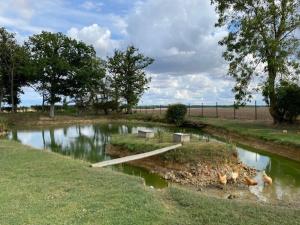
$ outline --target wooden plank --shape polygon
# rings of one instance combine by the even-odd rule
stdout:
[[[90,165],[93,167],[103,167],[112,165],[119,164],[127,162],[141,159],[152,156],[164,153],[171,150],[178,148],[182,146],[182,144],[179,144],[175,145],[167,147],[149,152],[133,155],[111,160],[101,162]]]

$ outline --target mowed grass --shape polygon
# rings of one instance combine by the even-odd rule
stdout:
[[[256,138],[263,140],[270,141],[281,144],[290,145],[300,148],[300,124],[290,125],[287,124],[283,125],[274,125],[270,122],[256,121],[247,121],[233,120],[210,118],[192,117],[190,120],[197,121],[211,125],[215,127],[238,133],[239,134]],[[287,130],[289,132],[284,134],[283,130]]]
[[[160,155],[162,159],[174,162],[183,163],[198,163],[202,161],[206,162],[217,163],[224,163],[228,162],[234,158],[233,154],[237,152],[235,146],[227,144],[212,142],[207,142],[194,136],[191,136],[191,141],[183,144],[183,146],[176,149]],[[171,146],[175,144],[172,139],[172,133],[168,132],[164,132],[160,133],[156,133],[154,138],[149,139],[141,138],[136,134],[117,134],[113,135],[111,140],[111,144],[127,150],[133,154],[143,153],[159,149],[164,147]]]
[[[56,154],[43,151],[33,150],[18,143],[2,140],[0,140],[0,169],[1,173],[0,180],[0,224],[30,224],[34,225],[41,224],[109,224],[153,224],[153,220],[161,224],[162,216],[167,213],[162,204],[151,192],[149,188],[144,187],[142,180],[135,177],[128,176],[113,172],[107,169],[95,169],[89,168],[89,164],[84,162],[73,160]]]
[[[107,224],[111,225],[118,224],[132,225],[136,224],[171,225],[205,224],[216,225],[226,224],[230,225],[241,224],[247,225],[254,224],[283,225],[300,224],[300,209],[276,207],[250,203],[243,203],[231,200],[224,200],[208,197],[196,192],[176,187],[170,187],[160,191],[145,187],[141,179],[114,172],[108,169],[96,169],[90,168],[88,163],[67,158],[58,154],[33,149],[15,142],[0,139],[0,224],[6,225],[31,224],[36,225],[43,224],[93,224],[98,225]]]

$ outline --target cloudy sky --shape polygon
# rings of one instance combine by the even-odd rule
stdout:
[[[217,101],[222,104],[231,104],[233,100],[232,88],[234,83],[226,74],[227,66],[221,56],[222,50],[217,43],[227,32],[214,27],[217,17],[214,9],[210,4],[210,0],[38,0],[6,0],[0,2],[0,25],[17,34],[18,41],[23,41],[30,35],[44,30],[56,32],[60,31],[72,37],[93,45],[97,51],[98,56],[105,58],[116,48],[124,48],[130,44],[134,44],[145,54],[154,58],[155,62],[147,71],[152,78],[150,89],[145,94],[140,104],[166,104],[180,102],[189,104],[213,104]],[[26,88],[22,99],[24,105],[41,104],[41,98],[31,88]],[[258,102],[262,102],[260,96],[255,96]]]

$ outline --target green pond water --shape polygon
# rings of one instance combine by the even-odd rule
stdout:
[[[117,133],[122,134],[133,133],[137,133],[138,129],[152,129],[155,131],[159,129],[171,130],[171,128],[159,127],[154,127],[142,125],[109,123],[110,124],[78,125],[74,125],[65,127],[49,128],[26,130],[14,130],[9,133],[8,138],[39,149],[49,149],[54,152],[76,158],[85,160],[93,163],[111,159],[106,153],[106,149],[109,144],[111,135]],[[260,185],[250,188],[250,192],[257,196],[258,200],[267,201],[270,199],[285,200],[291,200],[300,199],[300,163],[281,157],[263,152],[263,150],[259,150],[246,146],[237,146],[239,160],[247,165],[255,168],[260,171],[265,170],[273,179],[273,185],[265,188],[262,181],[262,175],[259,171],[256,177]],[[142,177],[145,181],[146,185],[156,188],[163,188],[168,186],[168,182],[156,174],[142,168],[126,164],[109,167],[113,170],[119,171],[128,174]],[[195,130],[184,129],[175,130],[172,128],[173,131],[187,132],[196,135],[200,138],[207,135],[202,134]],[[211,141],[223,141],[215,139],[211,138]]]

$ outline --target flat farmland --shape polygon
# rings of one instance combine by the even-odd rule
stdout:
[[[229,107],[219,106],[216,110],[216,107],[212,106],[204,106],[202,110],[202,107],[191,107],[188,111],[188,115],[191,116],[200,116],[212,118],[221,118],[228,119],[251,120],[265,120],[263,121],[270,120],[271,122],[272,118],[270,114],[268,107],[257,106],[256,111],[254,106],[241,107],[237,109],[235,111],[233,107]],[[165,107],[161,108],[157,107],[153,107],[149,106],[150,107],[139,109],[135,109],[135,112],[139,113],[152,114],[157,114],[155,115],[163,114],[165,113],[167,108]]]

